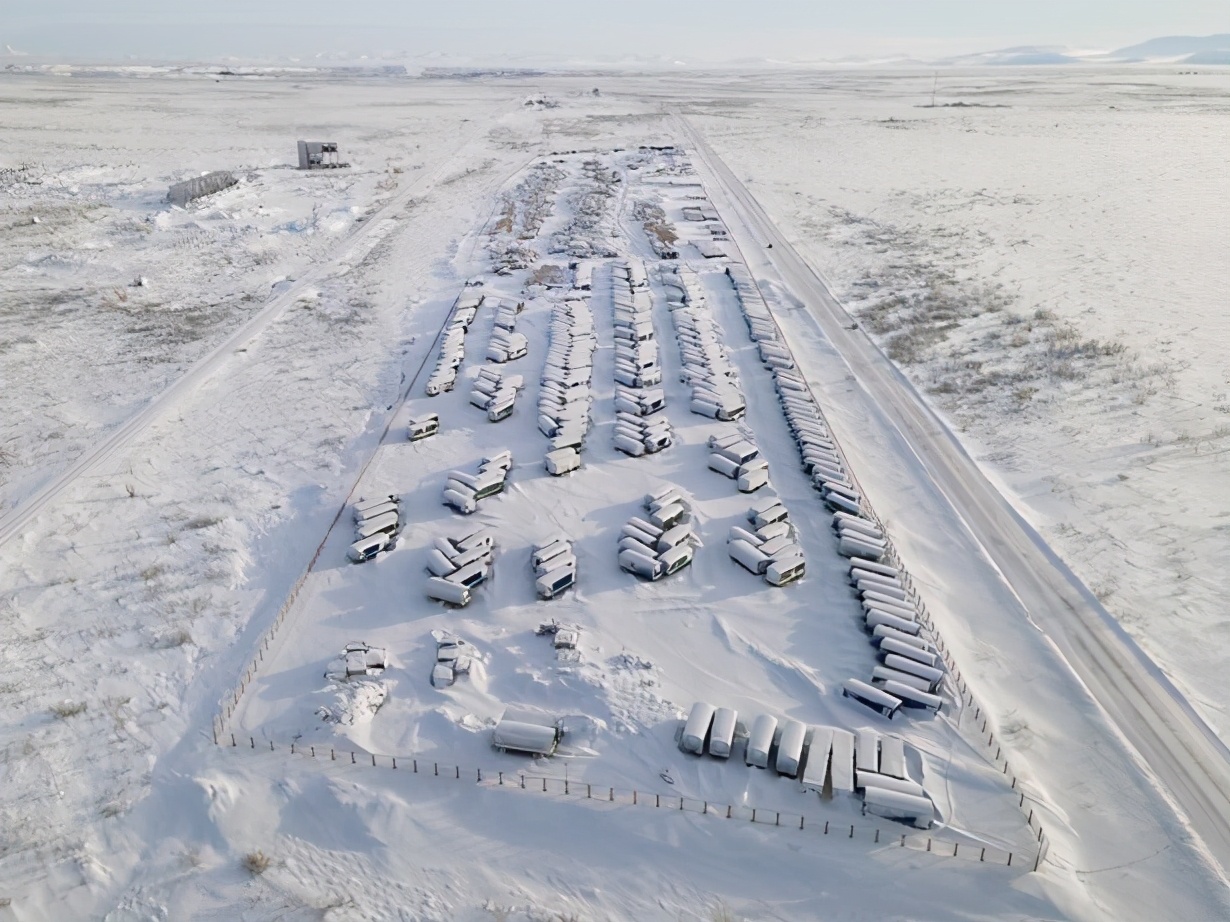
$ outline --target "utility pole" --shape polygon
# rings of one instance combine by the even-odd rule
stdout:
[[[934,108],[936,104],[936,92],[938,84],[938,70],[934,74],[933,90],[931,99],[931,103],[930,107]]]

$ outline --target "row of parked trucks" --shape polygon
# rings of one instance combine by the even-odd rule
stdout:
[[[690,412],[709,418],[731,421],[741,418],[747,410],[737,371],[723,343],[723,333],[714,320],[695,272],[688,268],[663,267],[662,277],[683,366],[680,378],[691,390],[689,406]]]
[[[672,444],[671,428],[664,416],[658,415],[665,407],[665,394],[659,386],[662,380],[661,359],[652,321],[652,304],[643,262],[634,259],[611,266],[615,362],[614,377],[616,386],[614,448],[632,457],[656,453]]]
[[[400,499],[391,494],[367,500],[360,500],[352,506],[352,516],[355,532],[355,540],[348,549],[348,557],[355,562],[365,562],[394,547],[402,526],[400,511]]]
[[[481,460],[475,474],[454,470],[449,470],[441,500],[456,511],[468,515],[475,511],[479,502],[504,490],[508,476],[513,464],[511,452],[507,450]]]
[[[436,537],[427,552],[426,569],[430,575],[425,586],[425,594],[432,599],[463,607],[472,600],[472,592],[489,577],[493,564],[495,543],[492,531],[484,527],[455,538]]]
[[[633,516],[622,528],[618,546],[618,561],[620,568],[645,580],[656,581],[677,572],[690,564],[699,540],[690,524],[690,507],[683,495],[672,485],[644,496],[643,504],[644,516]]]
[[[748,437],[736,432],[721,436],[711,436],[708,441],[709,453],[708,468],[735,481],[740,493],[753,493],[769,485],[769,470],[767,461]]]
[[[758,715],[749,726],[741,723],[735,710],[696,701],[682,725],[678,745],[683,752],[729,760],[741,742],[746,766],[773,771],[780,775],[800,780],[805,788],[819,792],[862,793],[864,812],[907,821],[919,828],[928,828],[934,823],[935,809],[923,786],[908,777],[905,744],[902,738],[866,728],[853,732],[831,727],[811,727],[799,720],[783,719],[767,713]]]
[[[453,389],[459,369],[464,362],[465,342],[466,334],[484,300],[483,293],[466,289],[459,295],[442,334],[437,362],[425,386],[427,396],[435,396]]]
[[[785,586],[802,578],[806,571],[806,561],[801,545],[799,545],[785,505],[777,497],[769,497],[749,508],[747,515],[750,528],[733,526],[730,531],[727,545],[729,556],[738,564],[773,586]]]
[[[550,440],[544,463],[550,475],[558,476],[580,468],[580,454],[590,427],[592,359],[596,344],[592,315],[585,297],[571,297],[553,306],[548,350],[540,385],[538,407],[540,431]]]
[[[938,712],[943,704],[939,691],[945,673],[944,662],[920,622],[917,601],[902,570],[889,562],[889,540],[862,495],[810,389],[794,363],[777,326],[745,266],[732,264],[726,270],[738,293],[750,337],[759,347],[762,360],[772,373],[778,396],[807,472],[833,517],[839,553],[850,559],[851,582],[860,598],[866,624],[879,658],[869,682],[852,678],[843,683],[843,694],[890,718],[902,707]]]

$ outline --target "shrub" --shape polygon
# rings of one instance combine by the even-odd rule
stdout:
[[[66,699],[67,700],[51,706],[50,710],[54,716],[60,719],[66,719],[81,714],[87,710],[87,705],[84,701],[76,702]]]
[[[271,865],[271,859],[261,850],[255,850],[244,856],[243,863],[245,868],[254,875],[259,875],[264,873]]]

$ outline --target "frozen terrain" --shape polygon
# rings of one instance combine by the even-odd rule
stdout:
[[[1223,918],[1229,913],[1219,842],[1202,842],[1184,812],[1192,800],[1120,725],[1123,709],[1073,672],[1064,647],[972,520],[884,401],[881,385],[816,318],[787,241],[922,393],[996,484],[1220,735],[1226,553],[1227,329],[1219,298],[1230,280],[1219,134],[1230,76],[1108,71],[948,77],[930,109],[930,74],[620,77],[507,80],[5,76],[0,105],[12,143],[0,166],[0,621],[3,625],[0,918],[30,919]],[[886,721],[840,696],[840,682],[874,665],[823,507],[809,483],[723,267],[748,266],[852,464],[897,543],[964,678],[944,679],[945,710]],[[856,797],[809,794],[784,776],[679,753],[677,721],[697,699],[827,725],[900,734],[939,811],[932,853],[910,828],[860,814]],[[731,427],[690,413],[657,253],[662,227],[703,290],[749,406],[741,428],[762,450],[809,562],[803,582],[773,589],[729,560],[724,537],[753,499],[706,466],[706,438]],[[612,449],[614,259],[645,260],[673,445],[633,459]],[[535,413],[552,309],[582,297],[595,317],[592,424],[579,472],[548,478]],[[688,497],[700,542],[693,565],[660,583],[641,583],[615,565],[617,535],[646,492],[673,483]],[[481,522],[496,534],[495,574],[466,609],[448,609],[422,596],[428,546]],[[493,424],[467,400],[491,332],[494,301],[520,302],[530,353],[508,367],[527,381],[512,418]],[[398,493],[407,525],[393,551],[359,567],[346,562],[351,498]],[[549,760],[492,750],[490,727],[509,704],[568,719],[563,751]],[[507,447],[516,459],[508,490],[465,519],[438,502],[446,475]],[[455,391],[428,399],[423,390],[449,310],[463,289],[484,292]],[[559,601],[535,600],[528,548],[558,531],[576,543],[579,584]],[[391,667],[365,690],[323,676],[342,644],[357,638],[389,648]],[[450,688],[432,688],[433,628],[457,632],[476,650],[472,671]],[[240,184],[181,209],[164,203],[167,184],[212,168],[234,170]],[[336,139],[352,168],[313,174],[290,169],[297,137]],[[534,628],[551,617],[581,627],[578,657],[560,660]],[[725,806],[790,816],[806,830],[724,819]],[[439,412],[442,434],[419,444],[404,440],[409,417]],[[712,204],[730,236],[689,222],[685,208]],[[578,257],[595,258],[592,290],[568,294]],[[491,780],[550,776],[553,794]],[[775,253],[746,192],[783,234]],[[631,806],[631,790],[680,810]],[[1039,822],[1050,848],[1035,874]]]

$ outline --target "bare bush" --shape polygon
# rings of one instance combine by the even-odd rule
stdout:
[[[76,702],[67,699],[59,703],[52,705],[50,708],[51,713],[56,717],[60,719],[65,719],[82,714],[87,710],[87,704],[83,701]]]
[[[248,853],[244,856],[243,863],[244,868],[254,875],[259,875],[264,873],[272,864],[270,857],[266,855],[263,851],[258,849]]]

